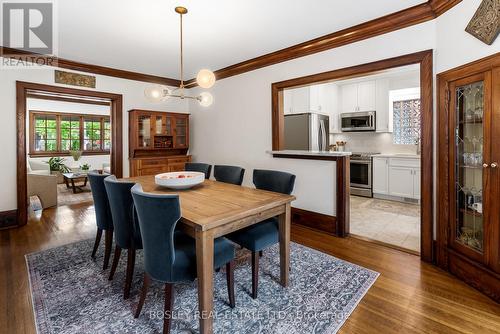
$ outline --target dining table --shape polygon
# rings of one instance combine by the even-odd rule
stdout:
[[[160,186],[155,183],[155,175],[125,178],[124,180],[139,183],[145,192],[160,194],[178,194],[180,199],[181,215],[179,228],[195,239],[198,286],[198,300],[200,333],[206,334],[213,333],[214,312],[213,308],[214,292],[214,239],[263,221],[272,217],[278,217],[279,225],[280,282],[283,287],[287,287],[289,282],[291,210],[291,202],[295,200],[295,196],[225,183],[207,179],[201,184],[187,190],[175,190]]]

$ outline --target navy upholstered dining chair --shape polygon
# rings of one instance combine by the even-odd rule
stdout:
[[[123,249],[127,249],[127,265],[125,282],[124,287],[124,299],[129,299],[135,264],[136,252],[137,249],[142,249],[142,242],[140,233],[140,229],[138,224],[132,196],[130,189],[136,184],[133,182],[124,182],[117,180],[115,176],[107,176],[104,181],[109,200],[111,212],[113,218],[115,237],[115,249],[113,261],[109,277],[109,281],[113,279]]]
[[[243,168],[235,166],[219,165],[214,165],[214,176],[217,181],[222,182],[238,185],[242,184],[245,171]]]
[[[134,317],[138,318],[144,304],[148,289],[152,279],[165,284],[165,292],[164,315],[171,313],[174,301],[173,283],[191,281],[197,277],[196,254],[195,240],[181,231],[176,230],[176,226],[181,217],[181,211],[178,195],[168,194],[152,194],[143,192],[142,188],[138,183],[131,190],[137,212],[144,249],[144,255],[145,271],[142,291]],[[218,268],[226,264],[227,285],[229,297],[229,304],[233,309],[235,305],[234,286],[234,263],[235,249],[233,244],[223,236],[214,240],[214,267]],[[163,333],[170,333],[170,317],[164,316],[164,326]]]
[[[91,171],[88,175],[93,198],[96,218],[97,230],[96,237],[91,257],[95,260],[96,253],[104,230],[105,234],[105,244],[103,270],[107,269],[109,262],[112,247],[113,233],[113,223],[108,198],[103,180],[109,175],[104,175],[100,174],[96,171]]]
[[[227,236],[228,239],[251,251],[252,255],[252,298],[257,299],[258,284],[259,256],[263,250],[279,242],[279,223],[277,217],[273,217],[264,221],[232,233]],[[293,190],[296,176],[292,174],[284,172],[268,170],[254,170],[253,177],[253,182],[257,189],[259,189],[287,194],[289,195]]]
[[[200,163],[194,163],[190,162],[185,164],[185,171],[201,172],[205,174],[205,179],[209,179],[211,174],[211,170],[212,166],[210,164]]]

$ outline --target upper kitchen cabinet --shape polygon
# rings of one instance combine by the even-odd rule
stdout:
[[[344,85],[341,86],[341,112],[351,112],[376,111],[376,82],[372,80],[362,82]]]
[[[309,86],[286,90],[284,92],[284,114],[290,114],[308,112],[315,112],[327,114],[329,109],[331,96],[329,97],[328,84],[319,84],[317,85]]]
[[[393,124],[392,119],[393,115],[389,107],[389,80],[385,78],[381,79],[377,79],[376,82],[376,132],[393,132]]]

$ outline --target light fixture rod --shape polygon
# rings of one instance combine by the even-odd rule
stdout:
[[[179,13],[180,15],[180,71],[181,81],[180,88],[183,89],[184,89],[184,82],[183,78],[184,76],[184,72],[183,63],[184,65],[183,58],[183,13]]]

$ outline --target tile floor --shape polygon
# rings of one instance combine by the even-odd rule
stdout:
[[[390,244],[417,252],[420,252],[420,205],[396,202],[372,198],[368,198],[356,196],[351,196],[351,216],[350,233],[356,235]]]

